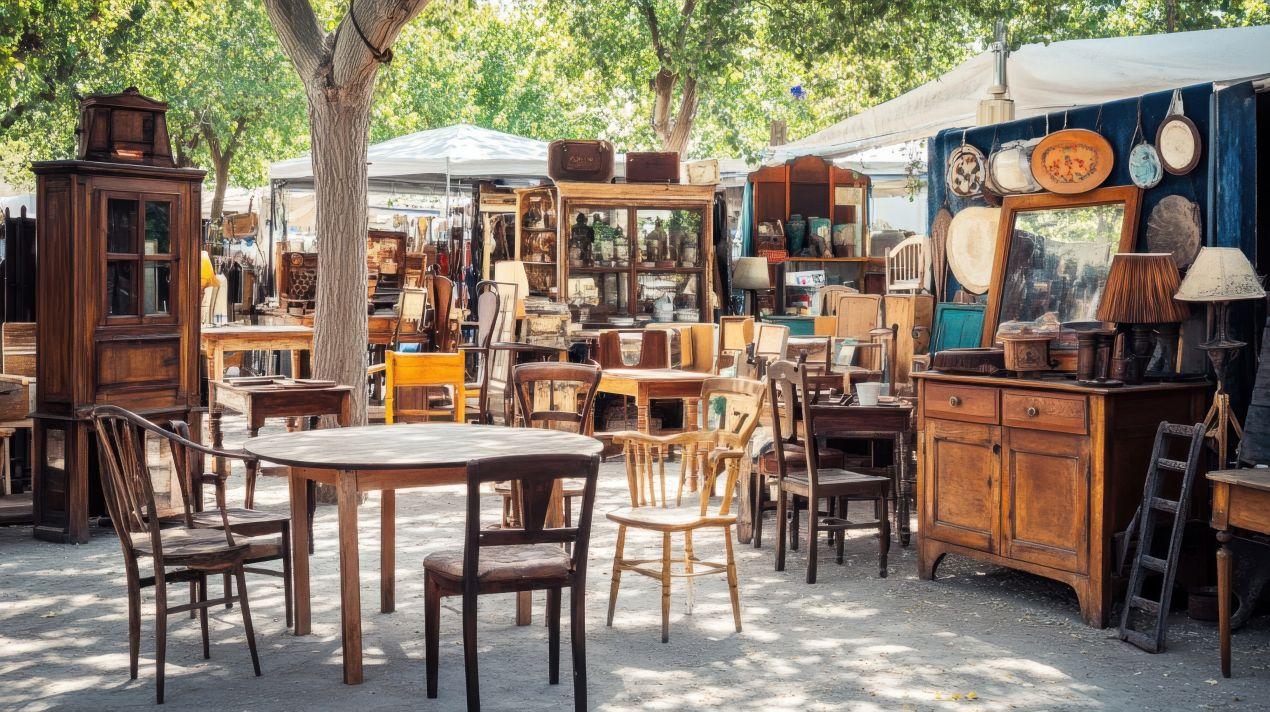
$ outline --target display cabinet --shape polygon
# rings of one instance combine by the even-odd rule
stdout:
[[[512,258],[524,263],[530,295],[555,298],[558,294],[559,263],[557,206],[555,189],[549,186],[516,190],[515,233]]]
[[[90,411],[98,404],[118,404],[162,424],[176,418],[188,421],[199,404],[199,228],[203,171],[173,167],[162,115],[167,106],[130,92],[84,100],[81,131],[93,134],[81,147],[80,159],[34,163],[40,217],[37,227],[38,255],[37,394],[33,436],[35,536],[69,543],[87,541],[89,517],[103,512]],[[156,442],[147,463],[161,508],[180,506],[180,488]],[[82,160],[89,155],[107,160]]]
[[[666,322],[710,320],[713,260],[711,244],[714,185],[572,183],[560,181],[557,185],[559,210],[558,243],[560,296],[584,323],[631,317]]]

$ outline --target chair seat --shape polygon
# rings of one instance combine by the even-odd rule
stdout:
[[[802,446],[787,444],[784,449],[786,466],[792,470],[805,470],[807,459],[806,449]],[[845,460],[845,454],[838,449],[825,447],[819,449],[819,464],[821,469],[830,468],[842,468]],[[770,450],[761,455],[759,471],[763,474],[775,475],[778,471],[778,467],[775,450]]]
[[[498,546],[482,548],[478,561],[477,579],[481,582],[498,582],[565,578],[571,571],[570,555],[559,546],[548,544],[524,546]],[[462,579],[464,553],[462,549],[451,549],[432,553],[426,557],[423,563],[425,570],[452,579]]]
[[[836,468],[817,469],[818,495],[828,497],[855,494],[872,494],[874,490],[880,490],[891,482],[890,477],[870,475]],[[795,494],[805,494],[809,487],[809,479],[805,472],[786,476],[781,482],[784,489]]]
[[[225,533],[219,530],[207,529],[172,528],[160,530],[161,546],[165,561],[171,564],[179,563],[181,559],[195,558],[218,558],[223,557],[222,561],[231,562],[245,557],[248,547],[246,540],[236,540],[234,547],[227,544]],[[151,556],[155,553],[149,532],[134,532],[130,534],[133,547],[140,555]]]
[[[738,517],[734,514],[719,515],[715,514],[701,515],[699,507],[664,508],[653,506],[647,507],[625,507],[606,513],[608,519],[617,523],[640,528],[664,531],[684,531],[709,526],[722,526],[734,524]]]

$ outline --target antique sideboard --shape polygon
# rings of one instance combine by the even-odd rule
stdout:
[[[914,374],[919,389],[918,436],[918,563],[920,579],[930,580],[945,554],[958,554],[1061,581],[1075,588],[1084,621],[1090,626],[1106,627],[1112,603],[1113,536],[1126,528],[1140,500],[1156,428],[1161,421],[1191,424],[1202,420],[1208,385],[1203,383],[1150,384],[1115,388],[1085,388],[1068,379],[1040,380],[922,372]]]

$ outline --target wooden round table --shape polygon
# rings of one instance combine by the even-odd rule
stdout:
[[[381,490],[381,612],[391,612],[395,607],[395,493],[396,489],[465,483],[467,463],[481,459],[513,455],[560,454],[599,455],[603,444],[592,437],[553,430],[445,423],[384,425],[303,431],[248,439],[243,449],[262,460],[289,466],[296,635],[307,635],[311,629],[310,583],[309,579],[308,480],[333,485],[337,492],[344,683],[360,684],[363,678],[357,511],[359,492]]]

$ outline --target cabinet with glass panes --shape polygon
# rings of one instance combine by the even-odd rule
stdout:
[[[555,191],[550,185],[516,190],[516,208],[513,259],[524,262],[530,296],[557,297],[558,258],[556,202]]]
[[[712,206],[715,186],[648,184],[611,184],[560,182],[557,186],[560,207],[559,254],[567,256],[561,264],[561,296],[579,321],[621,323],[625,320],[693,322],[710,319]]]

